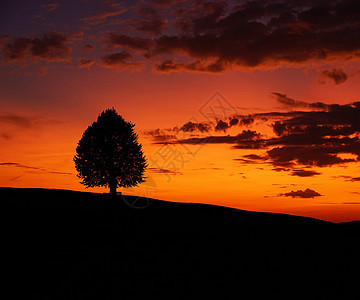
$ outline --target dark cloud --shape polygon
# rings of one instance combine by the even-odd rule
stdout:
[[[254,118],[250,116],[242,116],[239,120],[239,125],[250,125],[254,123]]]
[[[172,140],[176,138],[176,136],[172,133],[173,131],[172,129],[164,130],[158,129],[154,129],[156,130],[148,130],[144,132],[143,133],[148,136],[150,136],[153,140],[153,141],[157,143],[160,142],[166,142]]]
[[[231,118],[229,122],[230,127],[231,126],[234,126],[238,124],[239,123],[239,119],[238,119],[234,117],[235,118]]]
[[[123,66],[128,66],[133,65],[136,63],[131,63],[126,61],[126,60],[131,59],[133,59],[133,57],[130,53],[125,50],[122,51],[117,53],[115,53],[106,55],[101,57],[101,65],[107,67],[111,68],[115,68]]]
[[[182,7],[174,10],[173,14],[179,17],[176,20],[176,27],[180,29],[182,33],[191,34],[200,34],[216,28],[216,23],[225,12],[227,5],[227,1],[191,1],[186,7]]]
[[[224,119],[218,119],[216,123],[208,126],[206,132],[225,131],[232,126],[251,124],[256,120],[266,123],[272,128],[275,136],[267,136],[253,130],[244,130],[237,135],[209,135],[178,139],[170,138],[160,143],[189,144],[227,144],[236,149],[262,149],[262,155],[254,154],[249,154],[235,160],[243,164],[263,164],[272,166],[274,171],[281,172],[289,172],[290,176],[309,177],[320,175],[320,172],[310,168],[343,165],[360,161],[360,101],[342,105],[336,104],[327,104],[320,102],[306,102],[292,99],[284,94],[274,93],[273,95],[289,107],[305,107],[307,111],[271,112],[254,114],[245,116],[237,115],[228,117]],[[196,124],[191,122],[182,128],[192,132],[201,133]],[[357,179],[346,178],[353,181]]]
[[[96,60],[92,59],[81,58],[79,64],[79,68],[89,67],[93,65],[96,62],[94,61]]]
[[[208,133],[211,129],[211,124],[207,122],[193,122],[189,121],[180,127],[176,126],[172,128],[162,129],[147,130],[142,133],[152,138],[153,142],[157,143],[176,143],[182,140],[181,137],[183,137],[185,133],[197,134],[198,133]]]
[[[274,165],[297,164],[309,166],[315,166],[322,167],[329,166],[357,161],[357,159],[346,159],[339,157],[337,151],[335,151],[329,146],[312,146],[302,147],[285,146],[281,147],[276,147],[266,152],[269,158]],[[346,151],[345,147],[342,148]]]
[[[237,125],[241,126],[246,125],[244,126],[250,125],[254,122],[254,118],[250,116],[234,116],[229,118],[229,121],[225,121],[218,119],[215,124],[210,122],[194,122],[190,121],[186,123],[181,126],[177,126],[167,130],[175,134],[180,131],[186,132],[190,132],[207,133],[211,131],[222,131],[226,132],[230,127]],[[150,130],[143,133],[152,136],[154,132],[161,132],[160,128],[155,130]],[[169,135],[169,139],[171,139],[173,135]]]
[[[82,49],[83,49],[83,51],[89,52],[95,49],[95,46],[89,44],[85,44],[87,45],[84,45]]]
[[[79,19],[79,21],[83,22],[88,25],[98,25],[105,22],[109,18],[120,15],[127,11],[127,9],[121,5],[117,5],[115,9],[111,9],[98,12],[95,14],[88,17],[84,17]]]
[[[167,19],[164,18],[160,16],[156,10],[152,7],[140,7],[136,9],[136,13],[140,17],[135,19],[131,22],[132,24],[138,31],[146,33],[158,35],[159,34],[167,27]]]
[[[218,60],[214,62],[203,62],[199,60],[196,60],[190,63],[176,63],[174,59],[170,59],[172,60],[165,60],[160,62],[156,62],[155,65],[155,69],[160,72],[168,72],[186,70],[186,71],[203,72],[219,73],[225,71],[226,67],[224,62]]]
[[[347,74],[344,72],[342,68],[334,68],[330,70],[324,70],[319,74],[320,83],[324,83],[321,79],[328,78],[334,81],[335,84],[340,84],[346,81],[348,78]]]
[[[227,136],[215,136],[197,137],[185,139],[180,139],[173,141],[169,141],[170,143],[177,144],[192,144],[196,145],[201,144],[232,144],[234,148],[243,149],[258,149],[263,147],[262,141],[260,137],[260,134],[255,131],[249,130],[243,130],[241,133],[235,136],[225,135]]]
[[[291,173],[292,176],[307,177],[311,177],[317,175],[321,175],[321,173],[311,170],[298,169],[294,169]]]
[[[307,188],[307,189],[303,191],[303,190],[292,191],[287,193],[283,193],[278,196],[281,196],[296,198],[312,198],[320,196],[322,196],[322,195],[315,191]]]
[[[165,35],[153,40],[153,46],[148,52],[148,57],[167,55],[185,54],[199,64],[205,64],[210,60],[222,62],[222,66],[238,65],[244,67],[255,67],[282,62],[297,63],[303,63],[315,59],[325,61],[335,58],[344,58],[354,57],[360,49],[360,42],[358,38],[360,11],[358,2],[350,0],[335,2],[314,1],[305,3],[295,1],[281,2],[275,1],[256,1],[246,2],[226,11],[227,2],[223,1],[195,1],[188,3],[186,7],[177,8],[173,13],[178,17],[175,23],[180,32],[169,35]],[[171,60],[158,64],[157,70],[202,70],[198,68],[191,69],[175,63]],[[344,79],[343,74],[332,72],[328,73],[339,82]],[[210,72],[210,70],[203,67],[203,71]]]
[[[116,34],[112,32],[107,35],[106,40],[107,46],[109,49],[113,49],[117,47],[121,47],[129,49],[140,50],[145,50],[149,48],[152,44],[152,43],[151,39],[139,37],[133,37],[128,35],[122,34]]]
[[[247,155],[242,156],[246,159],[254,160],[257,161],[255,160],[261,161],[265,159],[267,159],[263,157],[255,154],[249,154]]]
[[[274,163],[287,162],[293,162],[298,164],[318,166],[322,167],[331,165],[358,161],[360,154],[360,141],[359,137],[360,129],[360,102],[355,102],[350,104],[342,105],[334,104],[330,105],[326,105],[326,110],[320,111],[298,112],[295,116],[291,116],[281,121],[275,121],[272,125],[274,132],[278,137],[266,140],[267,146],[277,146],[267,152],[268,156]],[[351,154],[358,158],[340,158],[342,153]]]
[[[300,107],[313,109],[326,110],[328,106],[328,105],[325,104],[321,102],[307,103],[309,102],[295,100],[291,98],[290,98],[285,94],[274,92],[272,94],[279,103],[287,107],[291,107],[295,108]]]
[[[191,132],[198,131],[203,133],[204,132],[209,132],[210,129],[210,125],[206,122],[197,123],[189,121],[189,122],[186,123],[181,127],[178,129],[185,132]]]
[[[360,177],[352,177],[348,179],[345,181],[358,182],[360,181]]]
[[[215,127],[215,131],[224,131],[224,132],[230,127],[228,123],[221,120],[218,120],[216,125]]]
[[[208,1],[198,0],[179,5],[170,11],[162,9],[183,2],[179,0],[166,1],[160,0],[152,0],[153,7],[143,3],[146,6],[135,8],[136,16],[129,21],[129,25],[142,33],[141,37],[114,33],[108,42],[108,46],[119,46],[134,50],[143,50],[142,56],[149,61],[156,59],[155,68],[159,72],[187,71],[219,73],[234,67],[255,68],[278,65],[279,63],[302,64],[312,60],[328,61],[347,60],[358,57],[360,46],[359,32],[360,4],[355,0],[331,1],[289,1],[267,0],[244,1],[237,5],[223,0]],[[122,9],[106,11],[81,20],[97,24],[112,16],[122,13]],[[346,80],[346,75],[341,69],[325,70],[323,75],[338,84]],[[162,14],[167,11],[170,23]],[[116,42],[114,36],[119,36]]]
[[[179,4],[186,1],[187,0],[151,0],[151,2],[154,6],[168,8],[175,5]]]
[[[17,61],[25,61],[31,59],[43,59],[49,61],[58,61],[69,60],[69,56],[71,52],[71,48],[67,45],[70,43],[70,39],[64,35],[53,31],[49,31],[44,33],[37,38],[14,37],[9,42],[2,47],[3,62],[7,63]]]
[[[59,4],[57,3],[51,3],[47,4],[41,5],[42,8],[49,12],[54,10],[58,8],[59,6]]]

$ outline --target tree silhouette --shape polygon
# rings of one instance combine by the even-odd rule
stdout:
[[[130,187],[135,186],[144,181],[144,174],[147,164],[143,153],[141,144],[139,144],[137,135],[134,131],[134,123],[126,122],[113,108],[104,111],[98,116],[97,121],[93,122],[84,132],[78,144],[74,158],[75,166],[78,173],[78,177],[82,179],[81,183],[87,187],[104,186],[110,188],[110,194],[115,197],[117,187]]]

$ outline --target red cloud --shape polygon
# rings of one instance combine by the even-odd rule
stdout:
[[[10,42],[4,45],[2,49],[2,53],[4,57],[4,61],[5,63],[17,61],[24,61],[32,59],[43,59],[49,61],[60,61],[69,60],[69,56],[71,52],[71,48],[67,45],[70,43],[70,39],[64,35],[53,31],[48,31],[36,38],[13,37]]]

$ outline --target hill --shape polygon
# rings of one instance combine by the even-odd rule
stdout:
[[[291,299],[317,298],[356,299],[359,295],[359,227],[356,223],[338,224],[308,218],[279,214],[252,212],[211,205],[190,203],[176,203],[157,200],[147,209],[136,210],[126,206],[122,200],[110,200],[101,194],[58,190],[0,188],[0,195],[3,206],[3,230],[5,273],[14,299],[201,299],[211,297],[221,299],[251,299],[276,297]]]

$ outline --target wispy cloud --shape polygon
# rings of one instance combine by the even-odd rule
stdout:
[[[184,175],[181,172],[173,170],[171,170],[163,168],[150,167],[146,169],[148,170],[148,171],[152,173],[162,174],[177,175]]]
[[[14,167],[23,169],[32,170],[53,174],[64,175],[72,175],[72,173],[66,172],[62,172],[51,170],[46,169],[44,168],[32,166],[26,165],[20,163],[14,162],[2,162],[1,161],[0,166]]]
[[[117,16],[122,14],[128,10],[123,6],[117,6],[116,9],[111,9],[100,11],[90,16],[81,18],[78,20],[88,25],[98,25],[104,22],[109,18]]]
[[[40,116],[36,116],[24,115],[13,113],[9,113],[5,114],[0,114],[0,124],[1,128],[0,137],[1,138],[9,140],[16,134],[23,131],[26,132],[38,130],[46,125],[55,124],[61,123],[61,121],[47,119]]]
[[[18,127],[25,128],[33,127],[39,120],[38,118],[31,117],[15,114],[2,114],[4,115],[0,115],[0,123],[10,124]]]

